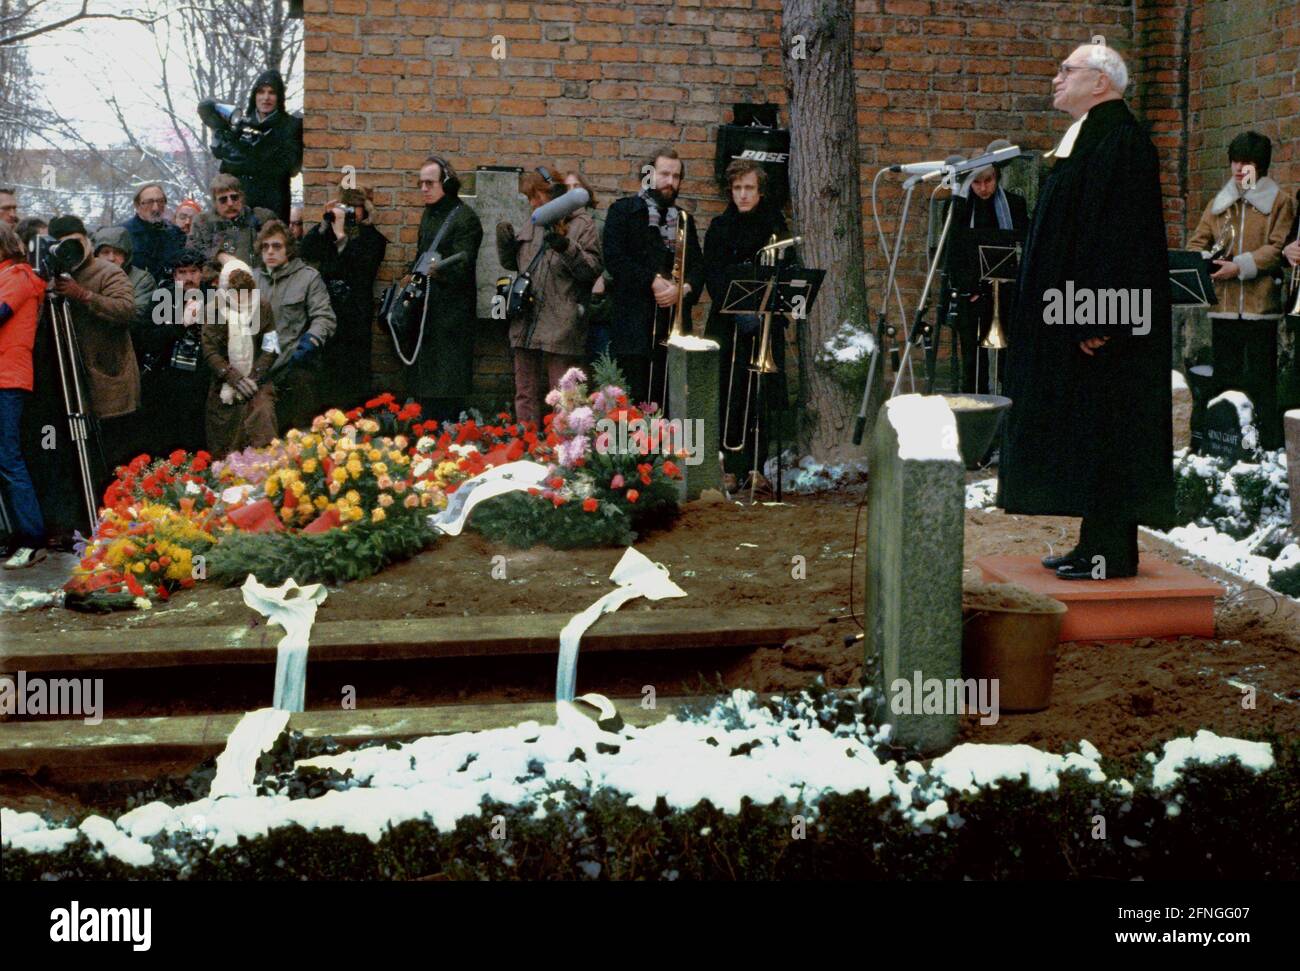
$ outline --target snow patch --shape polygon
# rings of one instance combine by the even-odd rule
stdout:
[[[898,457],[904,460],[933,460],[961,462],[958,446],[956,419],[946,399],[939,395],[907,394],[889,399],[886,403],[886,414],[898,437]]]
[[[1181,738],[1165,743],[1163,756],[1153,769],[1153,784],[1156,789],[1166,789],[1174,785],[1187,764],[1192,763],[1211,765],[1223,759],[1235,759],[1245,767],[1260,772],[1272,768],[1275,763],[1271,745],[1265,742],[1254,742],[1220,736],[1202,728],[1193,739]]]

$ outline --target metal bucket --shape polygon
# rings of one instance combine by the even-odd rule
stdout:
[[[964,678],[997,679],[999,688],[999,709],[1009,711],[1037,711],[1049,707],[1056,660],[1058,639],[1067,606],[1057,601],[1057,609],[1050,611],[1003,610],[986,608],[967,608],[965,612],[963,639],[963,674]]]

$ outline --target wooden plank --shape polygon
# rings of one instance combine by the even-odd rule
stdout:
[[[161,773],[185,775],[205,759],[220,753],[243,713],[106,720],[94,726],[77,721],[35,721],[0,723],[0,772],[42,773],[49,781],[85,781],[127,778],[152,779]],[[546,725],[556,721],[553,701],[379,709],[313,711],[291,714],[289,728],[312,738],[330,736],[352,745],[371,740],[389,741],[506,727],[530,720]],[[638,726],[652,725],[689,704],[704,700],[700,697],[659,698],[655,709],[642,709],[640,699],[612,699],[626,723]],[[583,704],[578,707],[594,717],[594,711]]]
[[[137,629],[128,633],[107,630],[35,635],[9,639],[0,649],[0,672],[72,671],[178,667],[193,665],[273,665],[282,629],[263,625],[256,627],[165,627]],[[554,654],[558,649],[560,630],[571,618],[566,614],[336,621],[317,623],[311,631],[309,661],[399,660],[537,654]],[[816,631],[820,621],[795,616],[786,608],[735,607],[629,610],[602,616],[582,638],[582,653],[715,648],[751,648],[784,644],[789,638]]]

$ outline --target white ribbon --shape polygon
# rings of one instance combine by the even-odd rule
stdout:
[[[546,477],[548,470],[546,466],[531,461],[516,461],[493,468],[463,482],[449,495],[447,507],[428,518],[429,525],[447,535],[458,536],[462,531],[473,509],[481,502],[496,496],[537,487]]]
[[[278,624],[287,632],[278,644],[273,701],[273,708],[289,711],[304,711],[306,664],[310,633],[318,605],[326,599],[327,593],[322,584],[311,584],[301,587],[291,578],[278,587],[271,588],[261,584],[250,573],[242,588],[245,603],[268,619],[268,624]]]

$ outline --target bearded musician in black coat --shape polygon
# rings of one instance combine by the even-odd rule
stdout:
[[[712,301],[704,335],[720,344],[719,440],[724,443],[724,470],[738,479],[753,467],[754,438],[746,438],[744,451],[733,451],[725,446],[741,442],[743,424],[748,424],[752,436],[755,417],[751,400],[749,420],[745,421],[745,404],[750,368],[761,334],[761,318],[756,315],[737,315],[720,313],[732,279],[758,279],[758,271],[747,268],[735,274],[740,265],[753,263],[759,250],[775,237],[779,241],[790,236],[783,214],[767,200],[767,174],[757,162],[739,158],[728,165],[723,178],[729,203],[727,209],[711,221],[704,242],[705,283]],[[760,410],[764,412],[757,449],[760,459],[765,454],[772,410],[784,410],[788,400],[784,373],[786,316],[772,317],[770,343],[777,372],[762,378]],[[789,249],[781,254],[786,263],[793,257]]]
[[[1023,253],[1017,306],[1010,333],[1005,388],[1012,400],[1001,453],[998,504],[1009,513],[1083,517],[1078,547],[1043,561],[1065,579],[1110,579],[1137,574],[1137,524],[1166,528],[1173,524],[1171,381],[1171,317],[1167,251],[1157,153],[1152,141],[1121,99],[1128,73],[1120,56],[1102,44],[1087,44],[1073,51],[1054,79],[1054,105],[1076,119],[1054,152],[1054,164],[1039,196]]]

